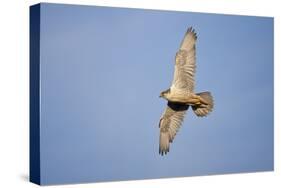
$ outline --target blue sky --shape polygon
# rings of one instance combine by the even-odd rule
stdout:
[[[43,184],[52,184],[169,177],[188,176],[273,170],[273,18],[161,11],[50,4],[41,4],[41,160],[41,176]],[[215,101],[214,111],[207,118],[198,118],[189,110],[182,126],[171,146],[169,154],[163,157],[158,154],[159,129],[158,121],[166,106],[166,101],[158,97],[161,91],[169,88],[173,75],[175,54],[186,30],[190,26],[194,27],[198,35],[197,52],[196,92],[211,91]]]

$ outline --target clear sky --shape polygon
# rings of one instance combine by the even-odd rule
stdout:
[[[160,11],[49,4],[42,4],[41,11],[41,158],[41,176],[43,184],[53,184],[136,179],[202,175],[273,170],[273,18]],[[159,130],[158,125],[159,119],[166,106],[166,101],[158,97],[161,91],[169,88],[173,75],[175,54],[186,30],[190,26],[194,27],[198,35],[197,52],[196,92],[211,91],[215,101],[214,111],[207,117],[199,118],[189,109],[184,122],[173,143],[167,156],[160,156],[158,152]]]

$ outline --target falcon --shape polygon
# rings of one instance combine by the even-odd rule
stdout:
[[[163,114],[160,119],[159,126],[160,130],[159,143],[159,154],[162,155],[167,154],[169,151],[170,145],[173,141],[177,133],[183,122],[185,114],[190,106],[194,112],[198,117],[202,117],[208,115],[213,109],[214,104],[212,95],[209,91],[198,93],[194,93],[195,82],[194,78],[196,66],[196,51],[195,47],[197,38],[195,31],[192,27],[188,28],[182,41],[179,49],[175,56],[175,60],[174,77],[170,88],[160,93],[160,97],[161,97],[168,101],[167,106]]]

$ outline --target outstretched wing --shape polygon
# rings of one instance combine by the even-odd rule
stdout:
[[[196,65],[196,51],[195,46],[197,38],[195,31],[190,27],[188,29],[182,42],[179,50],[176,55],[175,62],[174,78],[172,84],[171,89],[183,90],[186,91],[193,92],[194,88],[194,77]]]
[[[172,142],[182,123],[186,112],[187,111],[189,106],[179,103],[168,102],[166,109],[161,118],[159,124],[160,131],[159,144],[159,154],[164,155],[162,154],[167,154],[168,151],[169,153],[169,146],[170,142]]]

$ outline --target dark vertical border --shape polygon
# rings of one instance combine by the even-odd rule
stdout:
[[[30,182],[37,183],[35,184],[40,184],[40,4],[37,4],[30,7],[30,125],[29,129],[30,133],[29,143],[30,149],[30,156],[29,160],[30,164],[29,170],[30,178]]]

